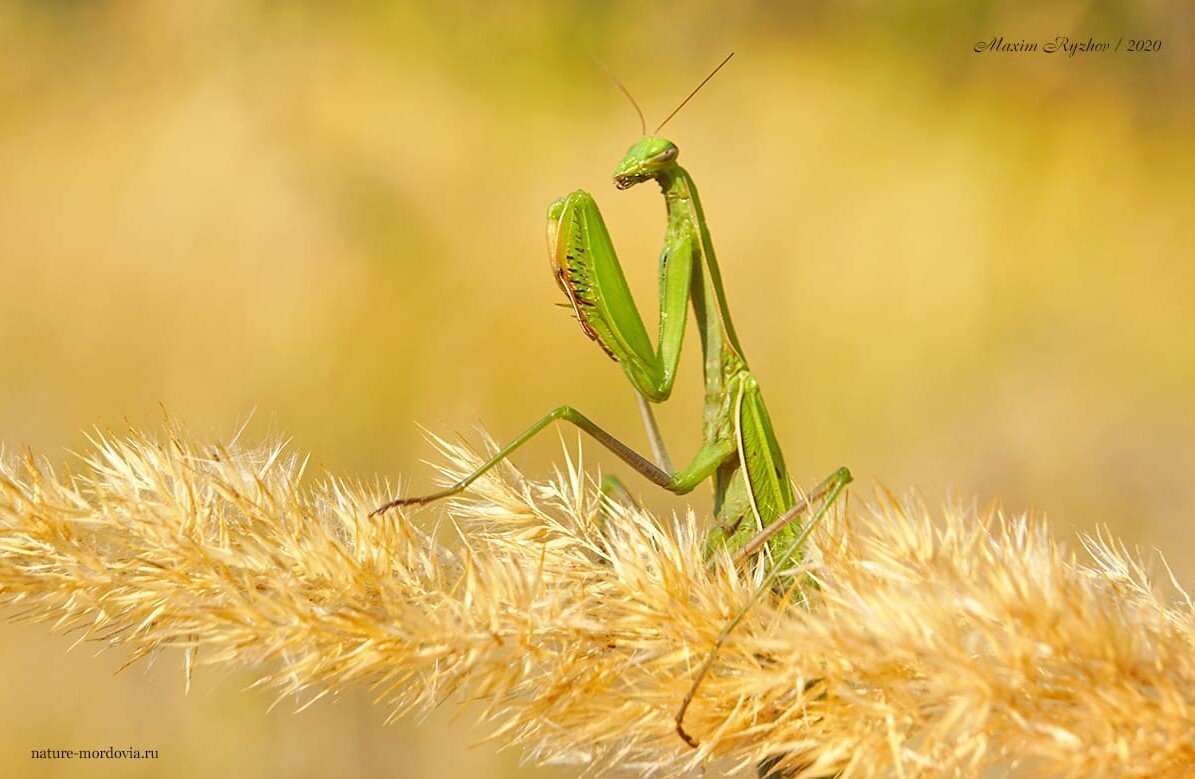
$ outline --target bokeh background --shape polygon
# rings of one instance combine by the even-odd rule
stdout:
[[[631,108],[586,56],[594,53],[620,74],[655,124],[730,49],[738,56],[667,128],[701,189],[737,325],[796,476],[807,483],[846,463],[858,475],[857,501],[875,484],[922,491],[927,503],[998,499],[1008,511],[1047,515],[1062,538],[1103,524],[1147,554],[1162,550],[1182,583],[1195,586],[1195,275],[1195,10],[1180,2],[880,2],[783,4],[514,2],[510,3],[28,2],[0,3],[0,441],[68,463],[90,426],[158,425],[164,409],[203,436],[229,437],[252,414],[248,436],[287,435],[321,467],[343,475],[431,484],[418,422],[439,433],[471,432],[478,423],[505,439],[558,403],[573,403],[638,446],[646,445],[624,376],[572,323],[547,268],[543,218],[548,201],[579,186],[596,193],[643,306],[650,311],[663,208],[651,185],[618,194],[608,176],[639,128]],[[252,676],[202,671],[186,696],[178,656],[114,674],[122,659],[29,625],[0,626],[0,776],[573,776],[576,770],[518,767],[518,755],[481,745],[472,710],[389,726],[363,691],[295,713],[293,703],[244,689]],[[996,37],[1044,41],[1059,35],[1162,39],[1154,54],[974,54],[973,44]],[[659,414],[678,461],[698,443],[699,364],[690,352],[675,397]],[[34,763],[28,750],[76,745],[157,747],[155,763]],[[517,458],[529,473],[544,475],[559,458],[559,440],[548,435]],[[707,493],[667,499],[632,481],[653,508],[709,510]],[[591,463],[612,465],[590,446]]]

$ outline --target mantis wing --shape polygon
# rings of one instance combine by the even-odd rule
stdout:
[[[737,430],[740,461],[748,483],[748,493],[758,524],[757,531],[767,526],[790,510],[795,504],[792,487],[788,479],[782,453],[774,434],[772,425],[756,381],[750,373],[742,375],[737,417]],[[788,539],[783,537],[800,532],[797,523],[792,523],[791,530],[782,531],[782,538],[772,548],[786,548]]]

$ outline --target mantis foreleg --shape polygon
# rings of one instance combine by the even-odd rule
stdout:
[[[647,400],[658,402],[668,399],[674,385],[687,319],[691,280],[695,258],[693,235],[688,231],[669,232],[661,255],[660,306],[658,345],[653,347],[629,288],[597,204],[587,192],[578,191],[553,203],[549,209],[549,247],[557,280],[572,304],[583,330],[621,365],[637,391]]]

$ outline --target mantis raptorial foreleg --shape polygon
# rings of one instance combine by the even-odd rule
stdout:
[[[690,230],[669,231],[660,259],[660,304],[658,346],[653,348],[596,202],[588,193],[578,191],[553,203],[549,209],[549,248],[557,280],[572,304],[583,330],[622,366],[628,378],[642,398],[655,402],[666,400],[671,395],[683,343],[695,256],[695,242]]]

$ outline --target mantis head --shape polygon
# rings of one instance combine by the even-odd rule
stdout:
[[[631,146],[618,165],[614,174],[614,181],[618,189],[626,189],[636,184],[671,173],[676,167],[676,161],[678,154],[678,147],[669,140],[653,136],[646,136]]]
[[[623,84],[601,64],[597,63],[631,102],[639,117],[644,136],[630,148],[616,168],[614,180],[618,189],[625,189],[650,179],[660,180],[671,175],[677,168],[678,147],[673,143],[656,135],[647,135],[644,117],[637,103]],[[733,56],[732,51],[658,126],[653,133],[658,133]]]

